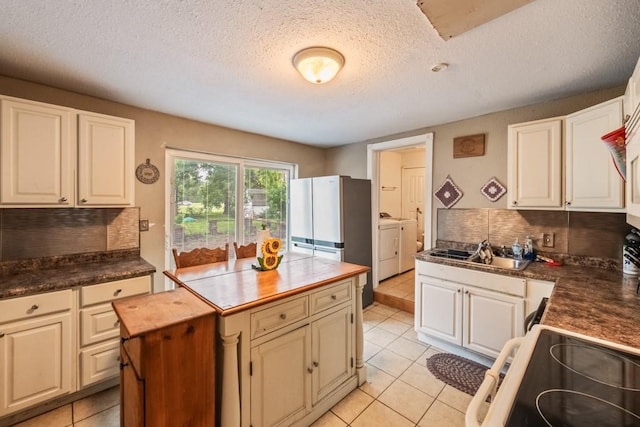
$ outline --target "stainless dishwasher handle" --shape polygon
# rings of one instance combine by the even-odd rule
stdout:
[[[519,337],[508,340],[490,369],[486,371],[484,379],[468,406],[465,415],[465,427],[480,427],[478,420],[482,404],[490,396],[495,397],[497,389],[500,373],[513,351],[519,348],[523,341],[523,337]]]

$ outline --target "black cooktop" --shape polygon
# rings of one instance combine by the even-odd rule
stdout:
[[[640,426],[640,356],[548,330],[542,330],[539,336],[532,355],[505,426],[510,427],[591,427],[621,427]]]

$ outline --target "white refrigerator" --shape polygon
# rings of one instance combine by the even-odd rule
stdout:
[[[371,181],[335,175],[292,180],[290,184],[290,251],[311,254],[311,255],[372,267],[371,204]],[[363,294],[363,306],[373,303],[373,288],[370,270],[367,275],[367,282]]]

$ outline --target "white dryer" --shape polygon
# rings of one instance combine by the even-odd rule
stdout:
[[[378,282],[387,278],[399,274],[399,251],[400,229],[400,222],[394,219],[383,218],[379,220],[378,230],[379,228],[378,245]]]
[[[417,247],[416,243],[417,239],[417,223],[416,219],[404,219],[402,218],[398,220],[400,227],[399,254],[399,273],[403,273],[412,269],[415,267],[415,261],[414,256],[417,251]]]

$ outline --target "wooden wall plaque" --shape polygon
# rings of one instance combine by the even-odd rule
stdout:
[[[485,134],[476,134],[478,135],[473,135],[453,138],[453,157],[456,158],[483,156],[485,152]]]

